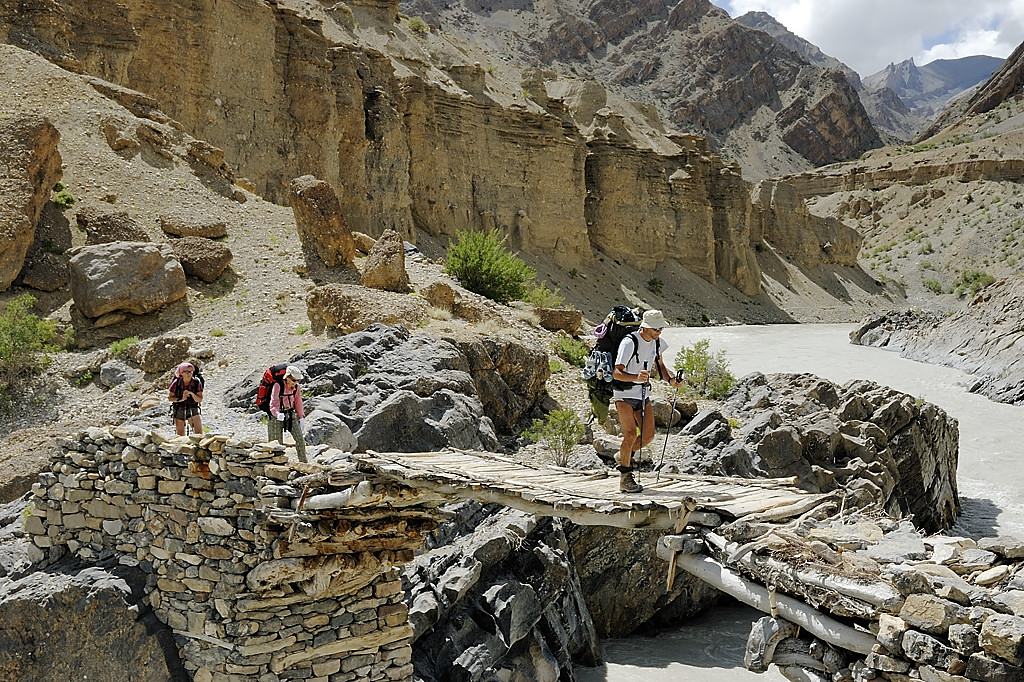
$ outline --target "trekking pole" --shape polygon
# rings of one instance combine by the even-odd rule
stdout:
[[[677,382],[671,408],[668,419],[669,423],[666,432],[666,436],[656,475],[656,482],[660,481],[660,470],[663,465],[669,436],[672,424],[672,420],[675,414],[675,408],[683,375],[683,370],[679,369],[675,376]]]
[[[646,404],[646,382],[641,385],[641,419],[639,433],[640,446],[637,451],[637,461],[636,468],[639,469],[642,458],[643,439]],[[642,365],[645,372],[648,368],[646,360]]]

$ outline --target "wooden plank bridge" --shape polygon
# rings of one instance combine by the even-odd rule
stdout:
[[[538,515],[567,518],[580,525],[598,525],[628,528],[653,528],[678,530],[704,515],[714,514],[753,521],[781,520],[798,515],[820,504],[826,496],[808,493],[796,487],[794,479],[752,479],[648,473],[643,476],[644,491],[637,494],[620,493],[618,475],[608,470],[579,471],[560,467],[529,465],[490,453],[447,450],[438,452],[408,453],[384,453],[370,452],[352,455],[359,471],[391,480],[403,486],[453,498],[500,504]]]

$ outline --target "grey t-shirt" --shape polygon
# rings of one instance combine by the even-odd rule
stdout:
[[[624,365],[624,371],[629,374],[636,374],[646,368],[655,377],[659,376],[655,358],[656,346],[662,355],[667,351],[668,345],[665,341],[657,339],[645,341],[638,332],[626,336],[619,345],[614,365]],[[613,390],[613,401],[625,399],[642,399],[642,384],[636,383],[626,390]],[[636,358],[633,353],[634,341],[638,342]]]

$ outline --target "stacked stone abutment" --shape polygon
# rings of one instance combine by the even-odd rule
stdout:
[[[304,511],[305,494],[312,488],[301,481],[327,478],[316,466],[295,473],[279,443],[249,444],[224,435],[187,436],[166,440],[158,433],[129,428],[92,428],[65,442],[50,471],[41,475],[25,526],[35,546],[36,560],[54,560],[68,552],[88,562],[112,559],[145,571],[147,597],[159,619],[172,628],[185,667],[195,681],[222,682],[297,680],[405,680],[411,678],[411,630],[397,566],[410,560],[434,522],[415,511],[392,523],[392,514],[373,506],[389,507],[389,490],[368,481],[344,481],[350,494],[374,491],[376,496],[347,510]]]

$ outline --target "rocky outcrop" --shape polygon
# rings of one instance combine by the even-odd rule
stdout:
[[[694,437],[684,452],[685,470],[699,474],[782,477],[796,476],[801,487],[814,492],[842,491],[853,506],[877,504],[894,516],[912,515],[917,526],[933,533],[949,528],[961,512],[956,479],[959,443],[957,422],[934,404],[917,402],[913,397],[867,381],[853,381],[841,387],[811,375],[763,375],[756,373],[743,378],[729,397],[725,407],[744,424],[735,434],[727,418],[713,411],[701,412],[683,430]]]
[[[574,663],[593,667],[601,664],[600,643],[585,602],[573,557],[570,553],[562,520],[539,518],[517,511],[468,503],[455,506],[456,520],[435,532],[430,551],[417,558],[402,574],[413,631],[413,662],[418,677],[426,681],[457,679],[570,679]]]
[[[110,681],[132,679],[141,682],[185,682],[191,679],[182,666],[170,629],[156,618],[143,593],[146,575],[137,569],[115,564],[109,567],[85,566],[66,561],[42,571],[32,573],[19,579],[0,582],[0,617],[5,625],[0,634],[0,675],[3,679],[27,682],[45,682],[56,679],[83,679]]]
[[[535,408],[545,395],[544,386],[550,372],[544,350],[507,339],[489,338],[463,344],[454,340],[438,340],[425,336],[413,336],[407,329],[376,324],[361,332],[345,335],[326,347],[297,354],[288,361],[301,367],[306,377],[303,384],[308,410],[326,412],[355,435],[357,452],[366,450],[416,452],[449,447],[490,450],[497,449],[496,429],[505,432]],[[249,409],[260,377],[254,375],[227,392],[228,405]],[[324,427],[322,439],[331,438],[328,428]]]
[[[1021,312],[1024,308],[1024,278],[1014,277],[1000,280],[984,289],[964,306],[949,316],[912,312],[894,312],[868,318],[851,335],[851,343],[883,348],[900,352],[903,357],[953,367],[976,376],[977,380],[967,388],[972,392],[979,393],[997,401],[1017,405],[1024,404],[1024,355],[1017,350],[1024,341],[1024,329],[1021,324]]]
[[[568,534],[571,550],[575,560],[583,595],[599,636],[603,638],[624,637],[636,632],[641,626],[677,623],[711,607],[720,596],[720,592],[706,583],[694,578],[679,578],[670,590],[665,589],[664,564],[652,550],[663,532],[639,529],[629,530],[588,526],[571,526]]]
[[[184,271],[168,246],[147,243],[115,242],[93,246],[76,247],[70,251],[70,290],[77,309],[86,317],[95,318],[117,311],[143,315],[184,297],[187,291]]]
[[[61,157],[57,148],[60,136],[56,128],[47,120],[38,116],[20,115],[13,118],[0,119],[0,148],[3,152],[0,162],[0,291],[6,290],[19,274],[35,237],[35,232],[43,207],[61,176]]]
[[[355,245],[337,197],[330,184],[311,175],[305,175],[291,181],[289,198],[293,211],[300,240],[305,248],[314,253],[328,266],[344,266],[352,263],[355,252]]]

